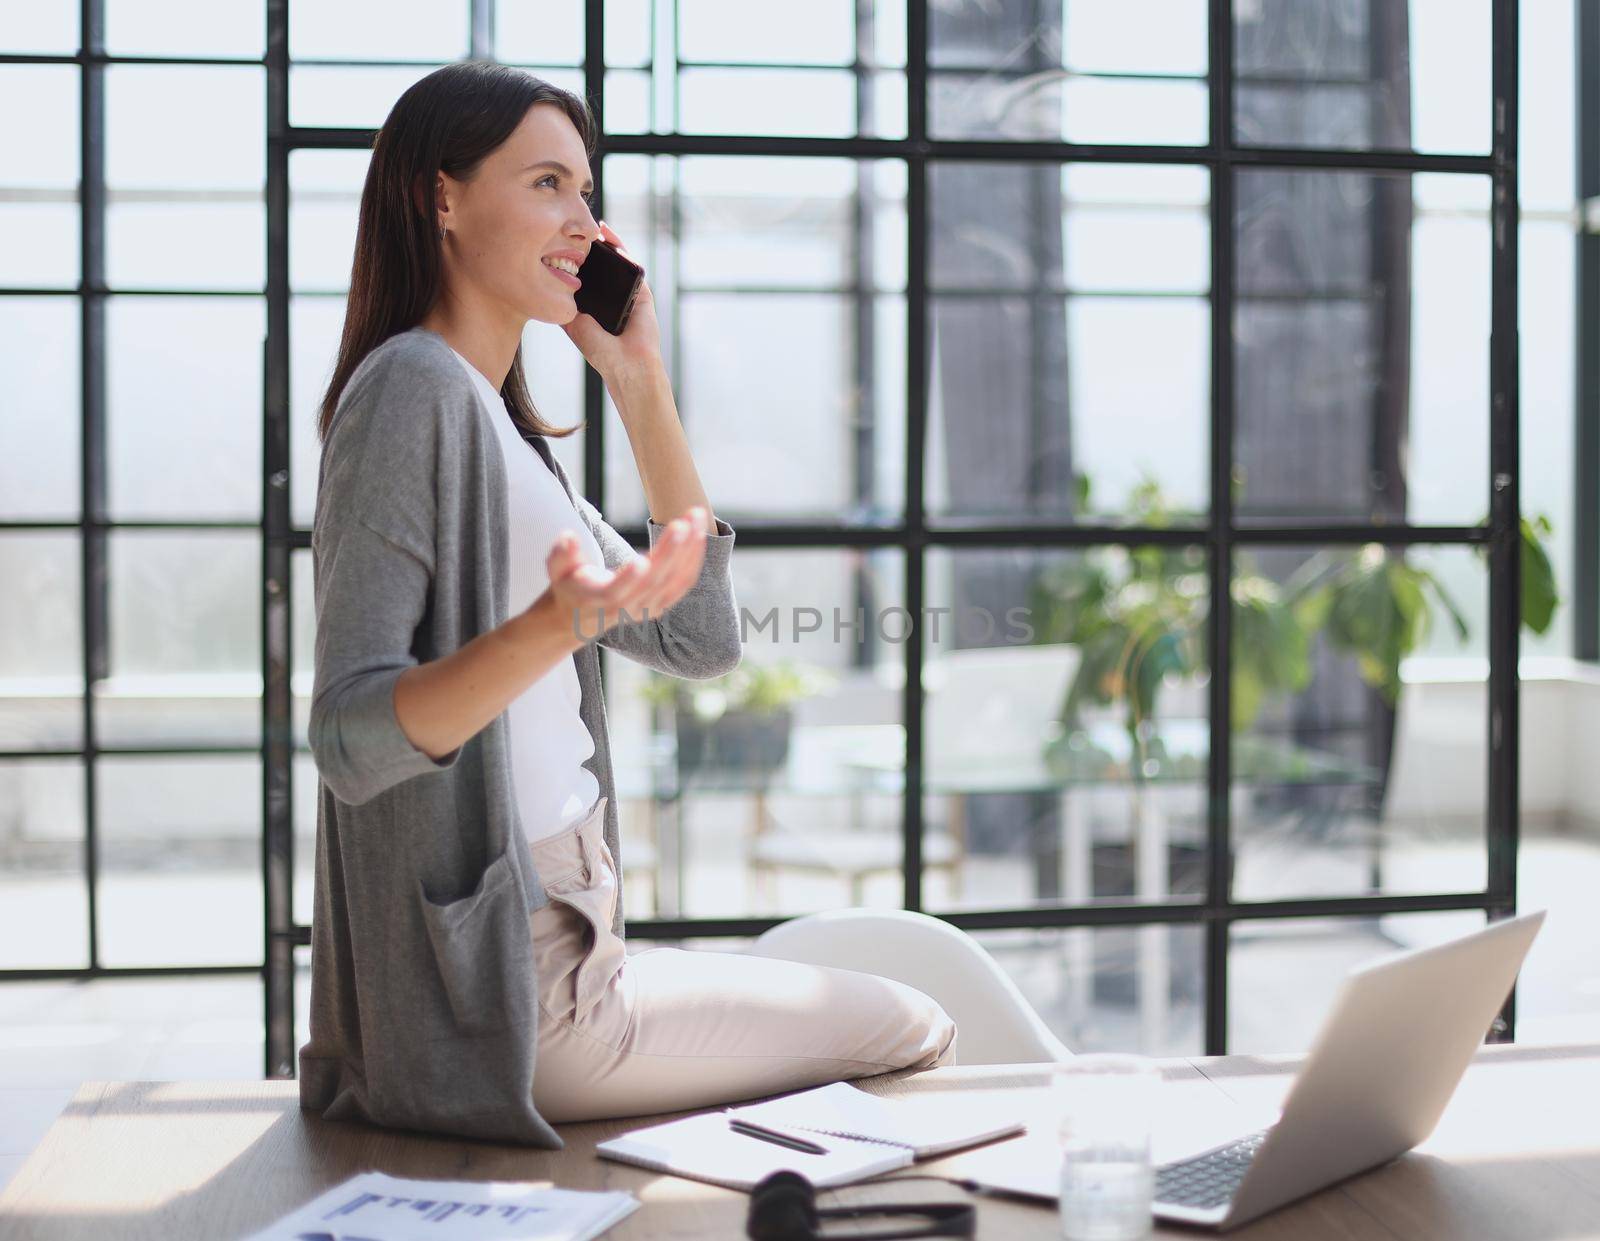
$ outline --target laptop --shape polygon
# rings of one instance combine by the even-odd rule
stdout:
[[[1217,1230],[1233,1229],[1290,1202],[1404,1154],[1431,1133],[1510,989],[1546,914],[1539,912],[1495,923],[1483,930],[1433,947],[1392,955],[1356,969],[1347,977],[1277,1118],[1267,1128],[1156,1167],[1153,1213],[1161,1219]],[[1054,1200],[1059,1194],[1059,1153],[1052,1136],[1038,1134],[1029,1148],[1024,1137],[960,1157],[959,1174],[988,1190]],[[1219,1098],[1216,1117],[1186,1117],[1217,1134],[1239,1131],[1235,1104]],[[1193,1149],[1188,1138],[1175,1129],[1156,1136],[1182,1139],[1173,1146]]]
[[[1430,1134],[1508,994],[1545,915],[1543,911],[1494,923],[1484,930],[1432,947],[1402,953],[1356,969],[1346,980],[1274,1124],[1248,1136],[1156,1169],[1154,1213],[1159,1218],[1222,1230],[1235,1228],[1283,1205],[1404,1154]]]

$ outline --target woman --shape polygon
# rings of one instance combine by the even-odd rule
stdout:
[[[344,337],[322,411],[323,453],[313,543],[318,628],[310,739],[321,776],[310,1041],[301,1051],[302,1106],[341,1118],[558,1146],[550,1123],[709,1105],[951,1058],[955,1031],[944,1011],[920,991],[873,975],[734,954],[658,950],[623,954],[617,818],[595,642],[668,674],[705,679],[731,671],[741,655],[729,566],[735,532],[710,512],[664,374],[651,292],[643,287],[625,333],[615,338],[575,308],[575,272],[598,237],[622,244],[588,209],[592,123],[582,101],[514,68],[465,62],[432,73],[401,96],[377,137],[363,195]],[[648,555],[637,555],[572,488],[544,439],[570,433],[542,422],[524,385],[519,344],[529,318],[559,325],[605,382],[626,428],[650,509]]]

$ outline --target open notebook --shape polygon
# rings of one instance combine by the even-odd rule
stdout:
[[[905,1166],[912,1162],[1021,1132],[1025,1125],[994,1107],[976,1106],[958,1093],[882,1099],[842,1082],[760,1103],[701,1114],[637,1130],[597,1145],[597,1152],[605,1157],[737,1189],[751,1189],[772,1171],[794,1169],[820,1187],[843,1185]],[[821,1154],[792,1149],[733,1130],[729,1122],[736,1118],[821,1146]]]

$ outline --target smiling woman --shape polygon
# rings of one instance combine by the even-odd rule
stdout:
[[[563,164],[540,176],[545,153],[556,149],[586,170],[596,134],[593,120],[581,99],[518,69],[471,61],[434,72],[407,90],[392,110],[376,140],[362,196],[349,301],[337,361],[320,410],[319,428],[325,437],[342,392],[359,363],[383,341],[422,322],[446,293],[446,244],[462,275],[504,301],[506,312],[549,321],[559,309],[560,291],[527,278],[538,256],[559,246],[559,216],[576,184]],[[505,395],[513,417],[527,433],[570,436],[577,427],[558,428],[542,420],[526,387],[519,347],[506,374]],[[530,149],[540,154],[532,167],[522,155]],[[592,182],[584,181],[582,194],[592,193]]]
[[[652,296],[641,280],[628,324],[615,335],[577,308],[583,262],[601,237],[626,257],[623,241],[590,212],[592,123],[582,101],[514,68],[468,61],[434,72],[401,95],[378,137],[363,191],[343,346],[322,409],[323,447],[312,542],[317,657],[308,735],[320,778],[309,1041],[300,1051],[302,1105],[328,1117],[558,1146],[551,1123],[715,1104],[893,1069],[931,1067],[952,1057],[955,1027],[938,1003],[903,982],[823,965],[662,948],[629,956],[624,949],[618,819],[597,644],[670,676],[705,680],[731,672],[742,656],[730,567],[734,530],[711,516],[665,374]],[[648,554],[638,554],[571,485],[545,440],[558,433],[534,411],[521,370],[521,340],[529,320],[557,325],[606,383],[627,432],[650,511]]]

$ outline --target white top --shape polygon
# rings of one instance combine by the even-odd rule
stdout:
[[[514,700],[507,709],[512,780],[524,833],[531,843],[557,834],[576,823],[591,809],[599,795],[598,781],[582,764],[594,754],[594,742],[580,715],[581,695],[574,658],[569,654]],[[549,585],[546,561],[557,537],[566,529],[576,534],[584,560],[604,568],[603,554],[552,471],[516,428],[500,394],[466,358],[452,350],[467,372],[499,436],[506,474],[509,527],[509,616],[525,610]]]

